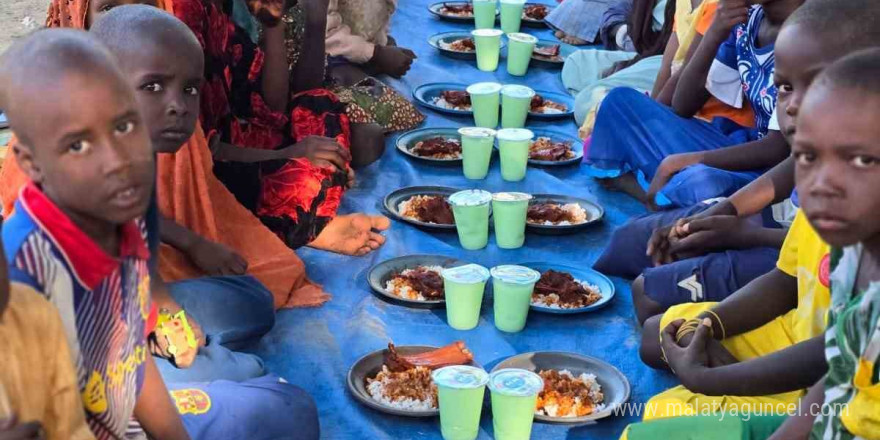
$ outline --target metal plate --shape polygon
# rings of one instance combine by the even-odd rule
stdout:
[[[599,205],[593,202],[583,199],[575,197],[561,195],[543,194],[534,194],[530,204],[543,203],[553,203],[560,204],[577,203],[586,211],[589,218],[585,223],[574,225],[565,225],[561,226],[551,225],[538,225],[527,223],[527,231],[539,234],[550,235],[561,235],[578,232],[601,221],[604,216],[604,209]]]
[[[580,268],[545,262],[530,262],[519,264],[522,266],[528,267],[542,273],[550,269],[561,272],[566,272],[572,275],[575,279],[598,287],[602,297],[599,301],[586,307],[570,309],[558,309],[535,305],[531,305],[530,310],[538,312],[556,314],[575,314],[589,312],[597,310],[609,304],[615,293],[615,288],[613,283],[604,275],[599,272],[589,268]]]
[[[414,186],[398,189],[388,194],[384,199],[383,205],[388,214],[398,220],[409,223],[422,228],[428,229],[452,231],[456,230],[455,225],[446,225],[427,223],[405,217],[400,214],[398,210],[399,204],[416,195],[440,195],[447,197],[460,190],[451,187],[431,186]]]
[[[413,269],[419,266],[440,266],[444,268],[450,268],[464,265],[468,262],[449,257],[437,255],[410,255],[387,260],[372,267],[368,274],[368,281],[373,291],[380,299],[399,305],[415,308],[437,308],[445,306],[445,300],[433,300],[425,301],[411,300],[398,297],[386,291],[385,286],[388,280],[395,274],[407,269]]]

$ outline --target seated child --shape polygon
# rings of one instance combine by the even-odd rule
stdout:
[[[590,146],[585,158],[590,174],[607,186],[624,191],[651,206],[658,205],[690,206],[710,198],[729,195],[758,176],[759,170],[771,167],[785,158],[787,150],[782,136],[774,132],[768,133],[771,116],[776,104],[776,89],[772,82],[774,64],[773,47],[779,27],[804,0],[769,0],[746,10],[744,0],[722,0],[715,19],[682,72],[672,102],[675,111],[631,90],[617,89],[609,93],[599,111]],[[745,128],[725,118],[716,118],[710,124],[692,117],[707,103],[710,93],[721,101],[740,109],[747,101],[755,113],[756,129]],[[739,163],[727,159],[712,162],[713,154],[730,155],[722,148],[744,143],[747,151],[758,150]],[[691,95],[695,95],[686,113],[678,102]],[[676,153],[691,153],[685,157]]]
[[[792,160],[786,160],[753,183],[735,193],[730,199],[711,205],[701,203],[692,207],[647,215],[633,220],[615,231],[610,242],[594,267],[604,273],[631,278],[638,277],[633,285],[634,303],[640,322],[672,305],[685,302],[720,301],[757,277],[772,270],[785,235],[780,226],[790,224],[788,212],[791,202],[785,201],[793,188]],[[844,6],[819,0],[807,7],[796,11],[783,27],[777,43],[775,80],[783,90],[779,100],[779,120],[782,135],[791,140],[795,132],[794,122],[803,94],[819,70],[850,51],[878,44],[880,33],[873,24],[875,8],[861,9],[862,0]],[[827,24],[828,16],[851,23],[845,30]],[[673,238],[671,246],[667,237],[673,228],[682,234]],[[815,41],[810,52],[802,50],[805,41]],[[684,223],[690,223],[689,232],[682,233]],[[670,227],[678,221],[679,228]]]
[[[554,31],[554,35],[564,43],[574,45],[583,45],[602,42],[606,49],[633,52],[637,50],[628,34],[646,31],[658,32],[664,26],[664,11],[667,1],[643,0],[563,0],[545,18],[546,22]],[[639,17],[635,20],[631,19],[634,9]]]
[[[831,261],[831,306],[824,340],[829,372],[801,403],[801,410],[775,434],[774,439],[816,438],[831,439],[876,438],[880,435],[880,396],[877,392],[879,384],[876,365],[880,362],[880,242],[880,223],[876,214],[880,206],[876,191],[880,181],[880,134],[876,122],[880,112],[880,49],[870,49],[847,56],[824,71],[807,93],[800,113],[793,155],[796,160],[797,187],[804,212],[819,234],[833,247]]]
[[[66,336],[57,310],[34,290],[23,284],[9,282],[8,271],[0,239],[0,349],[4,356],[3,366],[0,370],[0,438],[18,439],[43,438],[51,440],[86,440],[94,438],[86,423]],[[44,437],[36,436],[42,430]]]
[[[33,183],[24,188],[14,213],[2,230],[13,280],[28,284],[58,307],[77,365],[79,384],[89,425],[97,438],[125,438],[132,415],[150,437],[167,439],[204,438],[280,438],[296,432],[307,438],[317,438],[317,416],[313,401],[300,390],[270,375],[240,383],[222,381],[175,384],[170,397],[147,347],[146,335],[153,330],[156,314],[150,300],[149,255],[145,231],[157,228],[142,221],[149,204],[153,180],[153,160],[148,132],[141,119],[132,91],[111,56],[95,38],[79,31],[45,30],[19,41],[4,55],[0,68],[4,90],[3,105],[21,142],[15,152],[19,164]],[[47,92],[64,97],[64,104],[33,98]]]
[[[262,51],[244,30],[232,21],[232,1],[221,4],[204,0],[173,0],[173,13],[190,27],[202,44],[205,57],[205,82],[201,94],[201,122],[214,152],[216,174],[245,207],[252,211],[292,249],[307,245],[320,249],[352,255],[363,255],[384,244],[384,238],[379,232],[391,225],[386,217],[360,214],[335,216],[345,188],[350,182],[350,125],[343,106],[332,93],[323,89],[308,89],[309,84],[320,86],[322,66],[315,63],[300,63],[309,74],[303,81],[303,90],[291,90],[284,46],[284,25],[264,26]],[[326,3],[317,2],[319,15]]]

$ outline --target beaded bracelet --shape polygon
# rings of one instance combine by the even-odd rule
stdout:
[[[717,313],[711,310],[707,310],[706,312],[710,314],[714,319],[721,331],[722,340],[726,339],[726,330],[720,318]]]

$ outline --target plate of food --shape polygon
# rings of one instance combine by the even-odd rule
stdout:
[[[527,214],[527,230],[535,233],[549,235],[560,235],[575,232],[600,221],[604,215],[604,209],[599,205],[584,199],[569,196],[545,194],[534,194],[530,202]]]
[[[532,352],[513,356],[498,364],[492,371],[508,368],[520,368],[537,373],[544,381],[544,388],[538,397],[535,413],[535,419],[543,423],[576,425],[593,423],[597,420],[610,416],[618,408],[629,400],[631,388],[627,379],[617,368],[597,358],[564,352]]]
[[[536,95],[532,98],[531,107],[529,113],[530,118],[547,120],[552,119],[560,119],[573,116],[574,112],[574,98],[567,94],[536,90]]]
[[[523,25],[531,27],[542,27],[546,26],[545,19],[548,14],[552,11],[552,7],[548,5],[539,3],[526,3],[523,8],[522,21]]]
[[[397,149],[408,156],[418,159],[442,164],[460,163],[462,159],[462,150],[460,138],[457,128],[425,128],[413,130],[402,135],[396,141]]]
[[[413,91],[413,97],[420,104],[438,112],[461,116],[465,116],[472,115],[472,110],[470,97],[466,90],[467,86],[459,83],[431,83],[420,86]]]
[[[532,129],[535,136],[529,150],[529,164],[540,166],[562,166],[575,164],[580,162],[583,157],[583,142],[576,137],[553,131],[537,129]]]
[[[441,307],[445,305],[444,291],[444,283],[441,273],[444,269],[466,265],[466,262],[453,258],[436,255],[410,255],[387,260],[374,266],[368,274],[368,280],[372,289],[382,299],[405,306],[419,308],[430,308]]]
[[[531,302],[531,310],[539,312],[558,314],[573,314],[594,311],[609,304],[615,293],[615,288],[612,282],[604,275],[592,269],[586,268],[581,268],[549,263],[532,262],[519,264],[539,272],[541,276],[534,289]]]
[[[370,353],[356,361],[349,371],[347,380],[349,390],[359,402],[369,407],[385,413],[409,417],[434,417],[439,415],[437,400],[437,389],[431,376],[433,370],[452,365],[465,365],[480,366],[473,361],[473,355],[463,342],[459,341],[440,348],[429,346],[404,346],[396,347],[390,342],[387,348]]]
[[[398,189],[388,194],[384,200],[384,207],[393,218],[424,228],[443,230],[455,230],[453,213],[447,198],[459,190],[454,188],[435,186],[414,186]]]
[[[453,1],[451,2],[443,2],[435,3],[429,6],[429,11],[439,18],[452,21],[465,22],[474,22],[474,15],[473,4],[468,1]],[[496,9],[496,16],[498,12]]]
[[[429,38],[428,43],[442,54],[452,58],[472,60],[476,58],[476,49],[474,40],[469,32],[445,32],[436,34]],[[505,47],[506,43],[502,39],[501,48]]]
[[[566,58],[579,49],[573,46],[548,40],[539,40],[536,45],[531,58],[533,65],[555,68],[562,68]]]

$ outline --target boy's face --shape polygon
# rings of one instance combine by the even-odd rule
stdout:
[[[135,93],[138,106],[149,131],[154,151],[165,153],[175,153],[192,136],[199,115],[200,91],[203,79],[203,52],[198,45],[180,41],[175,44],[163,43],[160,37],[153,42],[146,42],[120,59],[120,65]]]
[[[130,89],[116,72],[94,68],[94,72],[69,74],[51,85],[33,85],[34,90],[19,92],[33,98],[16,100],[15,119],[10,121],[21,136],[21,144],[15,151],[17,159],[23,170],[63,210],[81,227],[110,223],[115,225],[122,224],[143,215],[146,211],[152,190],[154,165],[148,136]],[[63,100],[41,98],[46,96],[64,96]]]
[[[775,46],[775,64],[774,82],[778,89],[777,116],[781,132],[785,137],[790,146],[793,142],[796,129],[798,115],[805,93],[816,76],[842,54],[825,50],[815,36],[799,25],[785,26],[777,38]]]
[[[115,7],[126,5],[137,4],[152,6],[158,6],[158,0],[90,0],[86,19],[88,27],[91,27],[93,23],[99,19],[101,15],[105,14]]]
[[[800,114],[793,152],[796,162],[796,178],[801,207],[815,229],[826,242],[837,247],[848,246],[880,234],[880,197],[876,196],[880,184],[880,113],[880,95],[817,83],[805,97]]]

